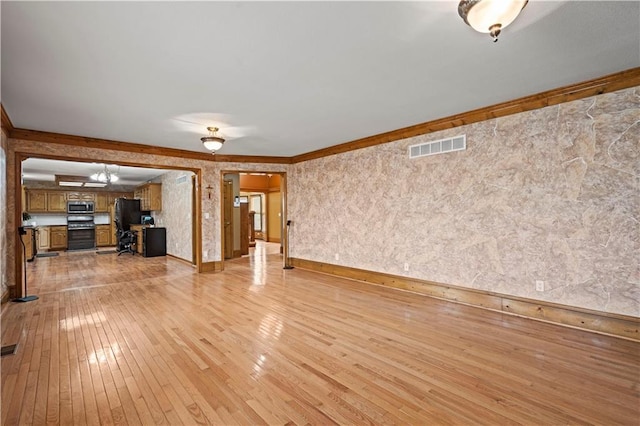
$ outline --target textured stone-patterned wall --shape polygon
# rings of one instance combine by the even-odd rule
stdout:
[[[185,171],[173,171],[164,174],[154,181],[156,181],[162,184],[162,196],[163,210],[152,213],[157,227],[165,227],[167,234],[167,253],[190,262],[192,261],[192,203],[191,199],[192,189],[192,179],[193,173]],[[176,179],[183,176],[187,178],[178,183]]]
[[[8,258],[6,226],[7,220],[7,180],[6,182],[7,168],[6,154],[7,148],[7,139],[3,129],[1,132],[0,153],[0,296],[4,294],[8,288],[7,266]]]
[[[16,151],[46,156],[49,155],[72,160],[78,158],[95,160],[96,162],[121,163],[144,166],[154,165],[169,168],[189,168],[202,170],[202,188],[211,187],[209,199],[209,190],[201,191],[202,243],[203,262],[221,261],[220,182],[222,170],[245,171],[263,171],[286,172],[289,166],[281,164],[225,163],[220,163],[198,160],[139,153],[135,153],[46,143],[14,139],[10,138],[8,142],[7,159],[7,212],[13,212],[15,203],[14,190],[16,183],[16,177],[14,171],[15,155]],[[7,266],[8,282],[12,283],[15,276],[15,257],[14,236],[11,232],[7,231],[10,237],[7,241],[8,262]],[[15,229],[13,214],[8,214],[7,224],[10,229]],[[204,217],[208,212],[209,218]]]
[[[639,236],[640,112],[640,90],[636,88],[488,121],[294,165],[289,180],[289,219],[294,221],[291,231],[291,256],[299,258],[388,273],[621,314],[640,316]],[[408,145],[431,141],[466,133],[467,151],[408,160]],[[545,280],[546,292],[535,292],[535,280]],[[409,271],[404,272],[404,263],[409,263]]]

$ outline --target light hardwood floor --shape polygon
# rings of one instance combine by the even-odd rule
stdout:
[[[296,269],[282,271],[281,256],[257,249],[259,254],[225,263],[225,272],[196,274],[190,266],[174,259],[76,253],[38,259],[27,267],[31,293],[40,295],[39,301],[7,306],[2,317],[2,345],[18,343],[18,353],[2,358],[2,424],[232,424],[526,424],[619,424],[638,425],[640,421],[640,344],[491,312],[404,292]]]

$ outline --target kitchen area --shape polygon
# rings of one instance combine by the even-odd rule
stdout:
[[[147,183],[138,187],[131,191],[73,191],[49,188],[45,189],[23,186],[23,222],[26,259],[30,261],[37,257],[55,256],[55,252],[64,251],[95,250],[99,248],[114,247],[117,251],[119,244],[118,222],[122,231],[131,231],[135,233],[137,242],[135,249],[138,254],[150,256],[166,255],[166,246],[162,247],[163,239],[153,238],[154,244],[153,250],[146,250],[146,228],[155,228],[154,235],[163,232],[164,228],[156,228],[152,213],[162,211],[162,189],[160,183]],[[128,205],[127,211],[118,210],[117,205]]]
[[[167,255],[195,264],[194,234],[195,174],[187,170],[166,169],[38,158],[28,158],[22,162],[22,190],[21,203],[23,240],[26,259],[31,260],[42,257],[54,257],[61,253],[87,252],[92,251],[101,254],[114,253],[121,254],[119,258],[137,255],[150,257]],[[135,235],[135,244],[125,247],[127,238],[122,235],[130,232]]]

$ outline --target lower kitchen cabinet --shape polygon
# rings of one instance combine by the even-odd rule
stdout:
[[[37,247],[38,251],[47,251],[50,247],[50,227],[38,227],[36,233]]]
[[[67,226],[50,226],[50,249],[67,249]]]
[[[22,242],[24,245],[24,256],[26,261],[32,261],[35,256],[36,247],[34,246],[35,242],[35,238],[34,234],[36,229],[30,228],[24,228],[25,234],[21,235]]]
[[[96,246],[101,247],[107,246],[111,245],[111,234],[110,225],[97,225],[95,229],[96,235]]]

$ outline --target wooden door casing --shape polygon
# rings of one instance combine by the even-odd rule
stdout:
[[[224,258],[229,259],[233,258],[234,245],[233,238],[233,186],[231,181],[224,181],[224,192],[223,196],[224,214],[223,220],[224,226]]]

